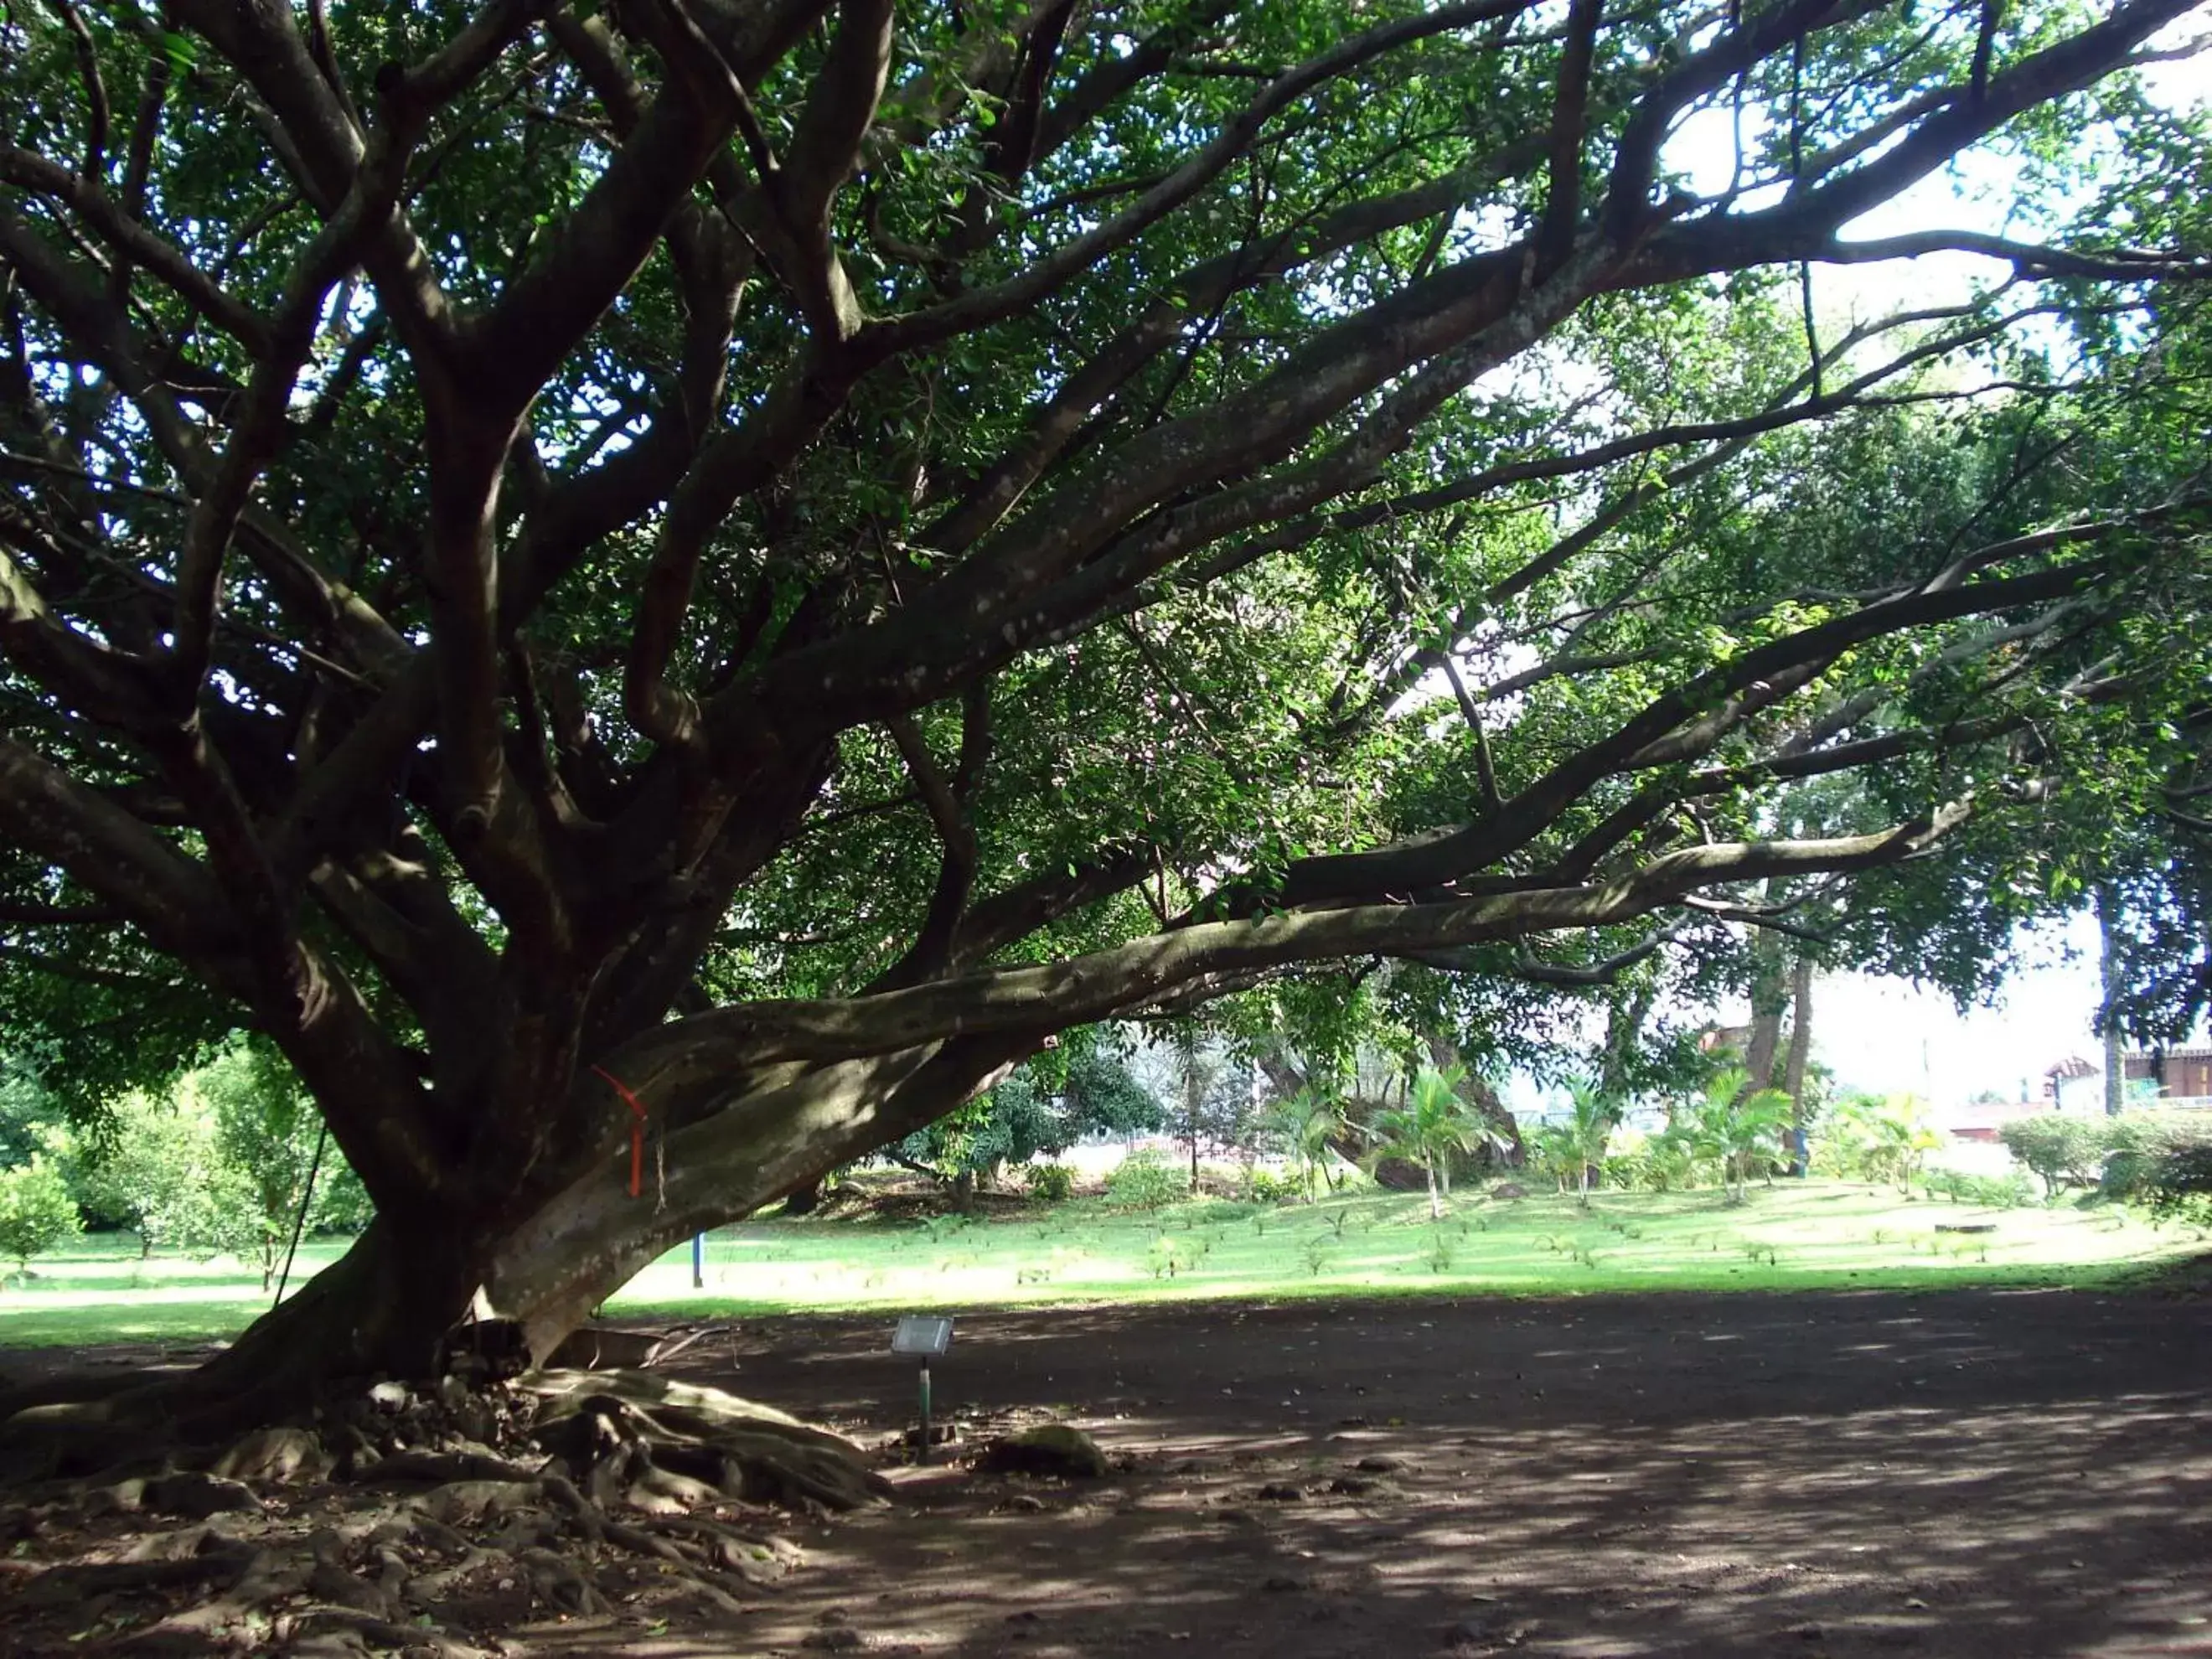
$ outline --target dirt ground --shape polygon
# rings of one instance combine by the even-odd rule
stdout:
[[[804,1563],[735,1615],[614,1614],[510,1626],[501,1647],[513,1655],[646,1655],[659,1659],[838,1651],[963,1656],[1547,1656],[1549,1659],[1711,1655],[2212,1656],[2212,1304],[2200,1296],[1946,1291],[1923,1294],[1595,1297],[1555,1302],[1413,1301],[992,1313],[963,1319],[934,1386],[970,1449],[1005,1427],[1059,1416],[1090,1430],[1121,1467],[1103,1480],[1060,1482],[973,1474],[954,1447],[933,1468],[908,1467],[890,1444],[912,1414],[913,1364],[887,1353],[888,1322],[875,1317],[763,1320],[695,1347],[671,1371],[807,1415],[884,1448],[901,1498],[892,1508],[787,1527]]]

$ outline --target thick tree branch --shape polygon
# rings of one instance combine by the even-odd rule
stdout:
[[[65,207],[119,258],[145,270],[178,295],[194,312],[240,342],[256,358],[265,354],[268,344],[268,325],[249,307],[234,298],[165,238],[150,230],[93,181],[27,150],[0,145],[0,179]]]
[[[1020,275],[922,312],[869,325],[856,343],[871,356],[887,358],[970,331],[1038,302],[1122,246],[1192,198],[1252,148],[1271,118],[1318,87],[1408,43],[1525,10],[1528,0],[1466,0],[1362,32],[1273,79],[1205,146],[1116,216],[1030,264]]]
[[[751,1062],[838,1060],[896,1052],[934,1041],[1092,1022],[1152,1002],[1194,976],[1342,957],[1404,956],[1562,929],[1604,926],[1632,919],[1708,888],[1778,876],[1877,868],[1930,847],[1968,816],[1963,804],[1884,832],[1834,840],[1713,844],[1664,854],[1641,870],[1599,887],[1540,890],[1461,902],[1370,906],[1279,914],[1249,921],[1204,923],[1042,967],[1011,969],[835,1003],[757,1003],[690,1018],[639,1039],[623,1058],[635,1073],[670,1080],[736,1052]]]
[[[1292,904],[1374,892],[1407,891],[1442,885],[1465,873],[1487,867],[1528,844],[1570,804],[1601,779],[1633,765],[1636,758],[1728,698],[1747,698],[1733,707],[1740,716],[1771,700],[1753,688],[1772,685],[1784,675],[1801,684],[1852,646],[1898,630],[2068,598],[2099,578],[2100,566],[2086,563],[1939,591],[1908,592],[1783,637],[1662,694],[1606,738],[1580,750],[1476,824],[1431,836],[1415,845],[1319,858],[1291,868],[1283,896]],[[1707,747],[1716,732],[1706,725]]]

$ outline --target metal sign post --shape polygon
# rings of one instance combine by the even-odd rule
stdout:
[[[949,1316],[907,1316],[900,1317],[893,1336],[892,1351],[895,1354],[914,1355],[920,1359],[918,1386],[920,1426],[917,1462],[924,1465],[929,1462],[933,1428],[931,1359],[944,1355],[949,1349],[954,1321]]]

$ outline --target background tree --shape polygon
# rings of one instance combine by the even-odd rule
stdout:
[[[86,1212],[98,1224],[128,1230],[137,1237],[143,1257],[160,1249],[205,1256],[232,1250],[252,1261],[258,1239],[252,1227],[249,1182],[222,1156],[212,1114],[196,1093],[182,1087],[165,1097],[135,1091],[112,1106],[99,1142],[74,1146],[71,1188]]]
[[[1252,1067],[1236,1050],[1213,1041],[1197,1025],[1185,1022],[1159,1048],[1166,1085],[1161,1094],[1164,1128],[1184,1146],[1189,1191],[1200,1191],[1202,1157],[1207,1153],[1240,1155],[1248,1164],[1256,1153],[1265,1129],[1265,1114],[1258,1099]]]
[[[209,1241],[260,1267],[264,1291],[272,1287],[284,1252],[302,1224],[357,1231],[371,1218],[364,1191],[325,1143],[311,1105],[283,1059],[266,1045],[248,1040],[234,1045],[190,1080],[210,1108],[212,1138],[226,1194]]]
[[[53,1249],[78,1231],[80,1224],[76,1201],[63,1176],[43,1154],[33,1154],[26,1164],[0,1170],[0,1258],[15,1261],[19,1275],[27,1275],[29,1260]]]
[[[1157,1131],[1166,1123],[1164,1111],[1117,1053],[1094,1032],[1083,1032],[1016,1071],[981,1098],[903,1140],[895,1150],[899,1158],[924,1166],[946,1180],[990,1176],[1005,1165],[1023,1164],[1040,1154],[1056,1158],[1092,1134],[1127,1135]]]
[[[1835,0],[1743,8],[1293,3],[988,4],[895,12],[890,0],[411,11],[175,2],[161,17],[103,3],[10,13],[0,171],[0,831],[9,1030],[50,1030],[79,1109],[248,1024],[283,1053],[376,1202],[356,1248],[190,1386],[241,1413],[339,1370],[417,1369],[479,1285],[543,1347],[661,1249],[957,1110],[1071,1025],[1175,1014],[1307,964],[1398,958],[1480,981],[1592,975],[1759,901],[1759,884],[1897,866],[1954,837],[1986,857],[2102,735],[2082,709],[2201,671],[2201,501],[2177,449],[2124,466],[1960,465],[2100,398],[2188,429],[2191,389],[2162,349],[2193,302],[2201,133],[2147,102],[2125,72],[2186,0],[1901,9]],[[1790,268],[1949,248],[1991,253],[2010,274],[1978,297],[1808,339]],[[1977,145],[2021,168],[2021,240],[1936,229],[1874,242],[1844,229]],[[1866,814],[1778,836],[1771,803],[1814,777],[1860,770]],[[1705,120],[1743,135],[1723,178],[1692,168],[1671,136]],[[665,1203],[629,1190],[632,1133],[665,1146]]]
[[[38,1068],[27,1053],[0,1053],[0,1169],[27,1163],[33,1154],[47,1149],[50,1128],[62,1120],[64,1113],[40,1081]]]

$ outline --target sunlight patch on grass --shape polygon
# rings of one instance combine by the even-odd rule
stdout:
[[[1711,1291],[2096,1283],[2190,1251],[2191,1238],[2107,1207],[1987,1211],[1903,1195],[1887,1188],[1815,1182],[1754,1188],[1747,1204],[1728,1205],[1718,1193],[1598,1195],[1587,1209],[1571,1198],[1457,1199],[1443,1223],[1431,1222],[1424,1197],[1376,1194],[1275,1208],[1198,1203],[1149,1213],[1113,1212],[1090,1200],[1025,1216],[925,1224],[772,1219],[720,1231],[709,1237],[705,1289],[692,1290],[688,1247],[654,1263],[610,1304],[610,1312],[783,1311],[1358,1295],[1485,1292],[1529,1296],[1663,1289]],[[1986,1234],[1938,1231],[1958,1224],[1991,1226]]]
[[[1212,1200],[1149,1212],[1114,1211],[1093,1199],[984,1220],[945,1216],[922,1223],[765,1219],[711,1235],[705,1289],[692,1290],[688,1245],[647,1268],[609,1304],[611,1313],[709,1316],[720,1314],[1453,1294],[1539,1297],[1604,1292],[1934,1288],[1972,1285],[2113,1285],[2204,1248],[2191,1229],[2153,1224],[2106,1205],[1984,1210],[1860,1186],[1808,1182],[1753,1188],[1747,1204],[1729,1206],[1716,1191],[1666,1194],[1598,1194],[1587,1209],[1571,1198],[1459,1196],[1441,1224],[1431,1221],[1424,1196],[1373,1194],[1279,1207]],[[268,1307],[257,1270],[232,1261],[141,1260],[134,1240],[94,1236],[35,1264],[31,1284],[0,1290],[0,1347],[144,1341],[185,1343],[233,1336]],[[343,1240],[303,1244],[291,1291],[343,1252]],[[1959,1224],[1991,1226],[1986,1234],[1938,1231]]]
[[[198,1342],[234,1335],[271,1305],[258,1267],[224,1256],[202,1261],[162,1255],[143,1260],[137,1242],[126,1235],[93,1234],[74,1240],[68,1249],[34,1261],[30,1282],[21,1285],[11,1275],[0,1294],[0,1348],[150,1341]],[[317,1239],[302,1243],[287,1287],[288,1298],[343,1253],[349,1240]]]

